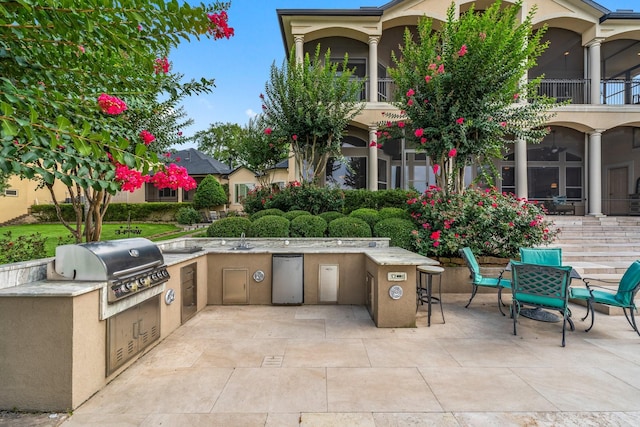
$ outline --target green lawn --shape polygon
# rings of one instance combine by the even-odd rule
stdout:
[[[141,223],[131,223],[131,229],[137,228],[141,230],[139,234],[126,234],[126,224],[103,224],[102,240],[113,240],[131,237],[144,237],[154,241],[166,240],[190,233],[191,232],[183,232],[183,229],[173,224]],[[47,256],[55,256],[55,247],[61,244],[66,244],[75,243],[71,237],[71,235],[65,227],[59,224],[31,224],[27,225],[8,226],[0,227],[0,236],[3,237],[7,232],[11,233],[12,239],[17,239],[23,236],[27,236],[38,233],[46,239],[45,249]]]

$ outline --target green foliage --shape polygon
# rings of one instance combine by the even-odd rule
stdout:
[[[255,213],[250,217],[252,222],[264,216],[271,215],[273,215],[284,216],[285,212],[279,209],[275,208],[269,208],[271,209],[266,209]]]
[[[265,215],[251,222],[249,229],[248,235],[252,237],[263,237],[261,238],[270,237],[274,238],[281,237],[289,237],[290,221],[283,216],[277,215]]]
[[[352,217],[345,217],[343,218],[338,218],[332,221],[328,225],[329,233],[329,237],[352,237],[363,238],[372,237],[372,231],[370,226],[363,219]]]
[[[186,202],[182,203],[164,202],[153,202],[149,203],[110,203],[104,217],[104,221],[111,222],[141,221],[145,222],[162,221],[173,221],[176,217],[178,210],[184,207],[189,207],[193,204]],[[46,204],[48,205],[32,205],[31,209],[33,216],[37,218],[39,222],[59,222],[54,205]],[[74,219],[75,215],[72,204],[59,204],[64,219],[71,221]]]
[[[46,239],[38,233],[14,238],[11,232],[6,232],[0,238],[0,264],[4,264],[24,261],[46,257],[45,246]]]
[[[327,229],[327,222],[321,216],[307,215],[301,215],[292,219],[290,223],[290,231],[291,237],[303,237],[312,238],[310,237],[319,238],[324,237]]]
[[[268,125],[273,137],[282,143],[290,144],[303,182],[316,183],[324,176],[328,157],[340,157],[343,133],[348,124],[362,109],[364,105],[359,99],[364,82],[352,78],[353,70],[348,68],[348,58],[346,54],[341,64],[333,61],[329,49],[325,54],[323,59],[320,55],[320,45],[318,45],[313,58],[306,54],[302,63],[297,62],[294,49],[291,53],[288,62],[284,61],[281,69],[272,64],[270,78],[265,87],[265,95],[261,95],[263,104],[264,122]]]
[[[306,184],[293,183],[286,186],[284,189],[268,187],[269,188],[261,187],[250,192],[243,202],[245,212],[252,213],[264,209],[277,208],[285,212],[293,210],[303,210],[315,215],[328,211],[341,211],[344,203],[344,194],[342,190],[338,189],[332,189]]]
[[[417,229],[413,233],[417,250],[421,254],[427,256],[458,256],[458,249],[469,245],[475,254],[506,258],[518,256],[520,247],[529,247],[551,244],[557,235],[557,230],[552,229],[553,223],[545,219],[543,207],[537,204],[520,200],[511,194],[504,194],[494,189],[483,190],[473,188],[468,190],[463,194],[452,193],[446,194],[438,188],[432,188],[419,198],[411,199],[407,203]]]
[[[334,211],[330,211],[328,212],[324,212],[318,215],[319,216],[323,218],[327,223],[329,223],[335,219],[344,217],[345,216],[343,213]]]
[[[182,41],[189,41],[193,37],[212,37],[208,30],[211,25],[207,13],[227,8],[228,4],[201,5],[194,7],[184,2],[167,2],[163,0],[109,0],[87,3],[28,0],[4,3],[0,8],[0,21],[12,24],[0,26],[0,152],[0,171],[38,180],[51,191],[55,182],[62,182],[76,205],[76,211],[81,212],[80,195],[89,201],[87,211],[73,222],[59,218],[77,240],[81,240],[84,219],[84,239],[99,240],[104,211],[121,185],[116,179],[116,164],[121,164],[145,174],[163,167],[158,155],[170,145],[186,141],[178,133],[181,127],[190,124],[179,104],[183,97],[212,91],[213,80],[204,79],[182,83],[182,76],[157,70],[158,59],[162,61]],[[116,96],[128,106],[118,114],[106,113],[99,108],[97,100],[101,94]],[[155,136],[156,142],[148,147],[139,135],[145,129]]]
[[[380,209],[386,207],[402,207],[406,205],[406,200],[412,197],[416,197],[418,194],[416,191],[399,189],[372,191],[361,189],[355,190],[344,190],[344,213],[349,213],[356,209],[365,208]]]
[[[414,224],[411,220],[394,217],[379,220],[374,227],[374,236],[379,237],[386,237],[390,238],[390,246],[397,246],[409,250],[413,250],[413,244],[414,240],[412,232],[415,228]]]
[[[530,7],[526,16],[521,15],[522,1],[503,7],[500,0],[477,14],[472,3],[471,9],[456,18],[457,5],[452,3],[448,10],[446,22],[435,25],[432,19],[420,18],[417,29],[418,41],[414,40],[411,32],[407,29],[399,55],[392,55],[397,68],[390,68],[389,73],[397,85],[398,99],[396,106],[407,114],[393,118],[398,120],[409,119],[407,126],[400,130],[409,137],[408,143],[414,143],[429,156],[434,166],[438,165],[436,176],[438,185],[446,191],[465,191],[464,170],[466,166],[492,164],[490,159],[503,157],[504,147],[519,138],[529,143],[538,143],[547,132],[545,124],[553,114],[549,111],[557,105],[554,99],[537,95],[540,78],[527,82],[522,79],[548,45],[541,41],[547,27],[533,28],[532,21],[537,6]],[[526,94],[526,102],[520,102],[519,94]]]
[[[210,210],[218,206],[224,205],[228,199],[222,186],[213,175],[207,175],[199,184],[195,193],[193,202],[195,209],[203,209]]]
[[[411,218],[410,214],[406,211],[406,200],[403,208],[397,207],[387,207],[380,209],[378,213],[380,220],[388,219],[391,218],[395,218],[406,219],[410,220]]]
[[[240,237],[242,233],[248,234],[251,222],[248,218],[240,217],[226,217],[213,222],[207,229],[207,237]]]
[[[297,217],[303,215],[310,216],[311,214],[310,212],[302,210],[291,210],[293,211],[289,211],[284,214],[284,217],[291,221],[292,220]]]
[[[238,160],[242,153],[240,146],[244,132],[242,127],[236,123],[227,123],[217,122],[209,125],[208,129],[196,132],[192,139],[197,143],[198,150],[216,159],[227,163],[231,162],[231,166],[235,168],[244,164]]]
[[[184,207],[179,209],[176,215],[176,219],[179,224],[183,224],[190,225],[200,222],[201,214],[196,210],[192,207]]]
[[[380,218],[377,210],[369,208],[361,208],[355,210],[349,214],[350,217],[357,218],[364,220],[372,229],[379,220]]]

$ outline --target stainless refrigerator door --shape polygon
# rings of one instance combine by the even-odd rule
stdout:
[[[286,255],[273,255],[272,260],[272,304],[303,304],[303,254],[288,254]]]

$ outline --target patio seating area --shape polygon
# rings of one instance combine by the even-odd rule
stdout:
[[[598,327],[584,333],[590,322],[579,321],[585,307],[571,304],[576,330],[566,332],[571,344],[561,348],[558,324],[518,318],[518,335],[514,337],[512,319],[497,312],[495,294],[477,294],[471,307],[465,308],[469,294],[444,294],[445,325],[436,314],[427,328],[427,305],[418,307],[417,328],[377,328],[363,306],[312,305],[302,306],[210,306],[182,326],[75,411],[62,426],[120,425],[143,426],[172,425],[295,426],[368,426],[447,425],[454,426],[593,425],[626,426],[637,425],[640,415],[640,338],[619,316],[598,316]]]

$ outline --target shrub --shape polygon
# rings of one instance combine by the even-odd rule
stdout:
[[[318,215],[321,217],[327,222],[327,224],[334,220],[335,219],[344,217],[345,215],[339,212],[334,211],[330,211],[328,212],[324,212]]]
[[[277,208],[285,212],[296,210],[302,210],[307,211],[314,215],[327,211],[341,211],[344,204],[344,193],[340,189],[320,187],[308,184],[300,185],[298,182],[287,185],[283,190],[277,187],[273,188],[258,188],[250,192],[243,202],[244,212],[253,213],[264,209]]]
[[[193,204],[196,209],[205,209],[210,210],[218,206],[226,204],[228,199],[222,186],[215,178],[213,175],[207,175],[199,184],[193,199]]]
[[[273,208],[271,209],[266,209],[255,213],[250,217],[251,221],[254,221],[264,216],[275,215],[280,216],[284,216],[285,212],[279,209]]]
[[[202,215],[192,207],[184,207],[179,209],[176,215],[176,219],[179,224],[185,224],[190,225],[199,222]]]
[[[348,213],[360,208],[369,208],[378,210],[387,207],[404,207],[407,199],[420,195],[416,191],[399,189],[372,191],[359,189],[361,190],[345,190],[344,194],[345,196],[343,212]]]
[[[283,216],[277,215],[265,215],[251,222],[248,235],[252,237],[289,237],[289,231],[290,221]]]
[[[364,220],[372,229],[379,220],[380,218],[377,210],[369,208],[360,208],[355,210],[348,215],[351,217],[358,218]]]
[[[385,207],[378,211],[380,221],[385,219],[392,218],[397,218],[406,219],[410,220],[411,218],[410,214],[408,213],[406,209],[399,207]],[[404,204],[406,205],[406,201]]]
[[[30,235],[22,236],[18,238],[12,238],[11,232],[6,232],[0,239],[0,264],[11,263],[43,258],[46,258],[45,243],[47,239],[39,233],[35,233]]]
[[[520,247],[527,247],[545,245],[553,242],[558,231],[552,229],[553,223],[545,219],[542,205],[517,199],[513,194],[504,194],[494,189],[485,190],[469,188],[462,194],[445,194],[439,189],[434,187],[426,191],[422,196],[408,200],[409,211],[416,224],[415,239],[415,246],[420,254],[427,256],[457,257],[459,248],[469,246],[475,254],[507,258],[518,256]]]
[[[370,226],[362,219],[354,217],[345,217],[341,218],[338,218],[330,222],[328,226],[329,230],[329,237],[360,237],[364,238],[368,237],[372,237],[372,231]]]
[[[386,237],[390,238],[390,246],[397,246],[409,250],[413,250],[413,243],[414,239],[412,233],[415,228],[414,224],[411,220],[399,218],[388,218],[380,221],[374,226],[374,236],[379,237]]]
[[[207,230],[207,237],[239,237],[243,233],[248,234],[249,229],[251,222],[248,218],[233,216],[217,220],[210,225]]]
[[[304,215],[300,215],[291,220],[290,231],[291,237],[324,237],[327,229],[327,222],[320,216]]]
[[[292,220],[297,217],[302,215],[309,216],[311,215],[311,213],[307,211],[301,210],[294,210],[284,213],[284,217],[291,221]]]

